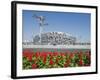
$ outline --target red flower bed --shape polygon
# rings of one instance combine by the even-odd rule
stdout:
[[[78,51],[70,51],[62,52],[52,51],[54,52],[47,51],[49,52],[45,51],[41,51],[43,52],[38,51],[34,52],[34,51],[27,50],[23,50],[23,69],[34,69],[39,68],[37,69],[42,68],[56,68],[63,67],[61,68],[66,67],[71,67],[90,66],[90,60],[91,60],[90,58],[91,54],[90,56],[90,51],[84,51],[86,52]]]

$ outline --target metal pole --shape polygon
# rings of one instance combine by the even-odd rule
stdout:
[[[42,26],[40,26],[40,45],[42,42]]]

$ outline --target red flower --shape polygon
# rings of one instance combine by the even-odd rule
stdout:
[[[47,57],[47,52],[41,52],[40,56],[43,57]]]
[[[82,55],[84,54],[80,53],[78,55],[80,60],[82,60]]]
[[[57,50],[53,51],[54,52],[48,51],[43,50],[45,51],[41,51],[37,50],[39,51],[34,51],[29,49],[25,49],[24,51],[23,49],[23,57],[24,57],[28,59],[28,63],[29,61],[32,65],[31,66],[32,69],[39,68],[39,65],[36,65],[41,61],[39,60],[43,61],[43,64],[46,64],[46,61],[49,60],[49,65],[46,67],[50,68],[48,67],[55,67],[53,66],[56,62],[56,66],[57,64],[59,66],[58,62],[59,64],[61,59],[63,61],[64,59],[64,64],[63,62],[64,67],[70,67],[70,64],[72,64],[74,59],[76,60],[76,57],[78,60],[76,62],[77,65],[80,66],[89,66],[91,62],[91,54],[90,50],[88,51],[83,52],[80,50],[81,51],[77,50],[74,50],[73,52],[69,50],[68,50],[64,52],[57,52]],[[84,54],[86,56],[86,60],[87,60],[89,61],[85,63],[84,60]],[[78,56],[79,58],[77,58]]]
[[[46,61],[46,58],[48,57],[45,56],[43,61],[45,65]]]
[[[56,56],[58,55],[58,52],[53,52],[53,55]]]
[[[40,55],[40,52],[36,52],[35,55],[37,59]]]
[[[66,60],[66,62],[64,66],[67,67],[68,67],[70,63],[70,59]]]
[[[27,57],[31,55],[32,55],[33,52],[28,50],[24,50],[23,52],[23,56],[26,57]]]
[[[35,65],[37,63],[37,59],[35,59],[34,61]]]
[[[49,63],[51,65],[53,65],[54,63],[51,59]]]
[[[70,53],[70,58],[71,60],[74,56],[74,54],[72,53]]]
[[[83,65],[83,61],[81,59],[79,62],[79,66],[82,66]]]
[[[87,51],[86,53],[86,57],[87,57],[89,61],[91,56],[91,55],[90,51]]]
[[[48,55],[53,56],[53,52],[48,52]]]
[[[32,55],[30,55],[27,57],[29,61],[32,61]]]
[[[56,58],[56,63],[58,63],[60,59],[61,58]]]
[[[61,56],[65,56],[65,53],[61,53]]]
[[[24,50],[23,53],[24,58],[25,57],[30,61],[32,61],[33,52],[29,50]]]
[[[66,63],[65,62],[64,67],[68,67],[68,64]]]
[[[32,64],[32,69],[38,68],[37,67],[37,65],[36,64]]]

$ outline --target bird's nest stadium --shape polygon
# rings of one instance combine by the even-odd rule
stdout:
[[[73,48],[74,49],[90,49],[90,43],[77,43],[77,38],[73,36],[70,34],[63,32],[46,32],[42,33],[40,36],[40,34],[36,35],[33,37],[33,41],[32,42],[28,41],[30,42],[23,42],[23,48],[53,48],[51,49],[55,48],[59,48],[59,49],[63,48],[64,50],[64,48],[69,49]]]
[[[61,32],[45,32],[47,33],[43,33],[39,35],[35,35],[33,39],[33,43],[36,45],[39,45],[41,43],[41,45],[60,45],[73,44],[76,42],[76,37],[73,36],[67,33]],[[41,37],[41,42],[40,40],[40,35]]]

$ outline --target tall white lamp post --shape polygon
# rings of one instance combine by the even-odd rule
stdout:
[[[47,25],[49,24],[45,23],[45,17],[43,16],[39,16],[35,15],[32,17],[35,17],[38,21],[40,29],[40,34],[39,32],[40,40],[40,45],[42,42],[42,36],[43,28],[46,24]]]

